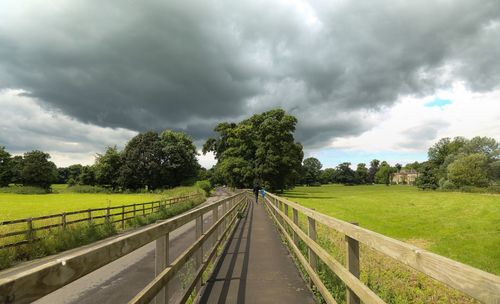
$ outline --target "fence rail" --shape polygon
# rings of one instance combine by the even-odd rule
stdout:
[[[414,269],[454,289],[462,292],[484,303],[500,303],[500,277],[427,251],[417,247],[385,236],[374,232],[320,213],[270,193],[267,194],[266,205],[272,217],[290,245],[297,258],[308,274],[311,280],[327,303],[337,303],[320,278],[316,270],[318,258],[344,282],[347,288],[346,297],[346,303],[385,303],[359,279],[359,242],[378,252]],[[316,222],[320,223],[345,235],[346,253],[346,266],[341,264],[316,242]],[[299,212],[307,218],[308,233],[306,234],[299,226]],[[307,257],[303,255],[299,248],[299,239],[305,244],[308,250]],[[291,216],[289,210],[293,211]]]
[[[0,231],[4,230],[9,232],[0,233],[0,249],[19,246],[38,241],[42,237],[36,237],[36,232],[49,230],[55,228],[64,228],[70,225],[83,222],[102,224],[108,222],[113,224],[120,223],[123,230],[126,221],[140,215],[145,215],[157,212],[162,208],[186,201],[199,196],[202,194],[193,194],[191,195],[183,196],[150,202],[124,205],[109,207],[95,208],[68,212],[37,217],[3,221],[0,222]],[[43,221],[41,225],[36,224]]]
[[[151,299],[156,299],[156,303],[167,303],[169,298],[168,282],[190,258],[195,257],[196,265],[194,277],[183,294],[181,302],[189,298],[192,292],[200,290],[202,275],[219,251],[220,246],[227,246],[228,236],[235,228],[239,217],[238,212],[245,207],[248,202],[248,197],[243,191],[224,199],[204,206],[195,208],[185,213],[167,220],[161,221],[133,232],[75,251],[55,256],[34,267],[14,269],[0,273],[0,303],[30,303],[130,253],[151,242],[156,241],[155,261],[156,269],[156,278],[129,303],[149,303]],[[195,229],[196,233],[196,241],[170,264],[167,263],[169,254],[169,233],[192,221],[196,221]],[[204,259],[203,251],[209,238],[216,238],[215,245],[209,252],[208,258]],[[204,222],[203,218],[208,215],[212,215],[212,225],[204,232]]]

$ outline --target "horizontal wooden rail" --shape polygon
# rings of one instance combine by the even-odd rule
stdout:
[[[0,234],[0,239],[11,238],[15,236],[26,236],[31,235],[35,232],[60,227],[66,227],[73,224],[84,222],[88,222],[116,217],[120,217],[120,220],[114,220],[109,222],[113,223],[122,222],[122,228],[125,221],[134,217],[129,217],[125,218],[125,214],[144,215],[159,211],[161,207],[164,207],[183,202],[201,195],[202,194],[193,194],[185,196],[175,197],[163,200],[136,204],[123,205],[111,207],[98,208],[74,211],[37,217],[12,220],[0,222],[0,228],[5,227],[9,225],[13,225],[25,223],[28,229],[24,229]],[[19,240],[19,237],[12,241],[5,241],[0,244],[0,248],[14,247],[26,244],[41,239],[37,238]],[[58,223],[35,227],[33,222],[50,219],[61,219]],[[86,215],[82,218],[73,220],[67,220],[68,216],[81,215]],[[98,212],[102,212],[106,211],[105,215],[92,215]],[[110,211],[120,209],[122,211],[114,214]],[[144,212],[149,209],[152,212]],[[132,208],[134,210],[126,210]]]
[[[11,303],[14,299],[16,303],[30,303],[74,281],[95,270],[100,268],[121,257],[165,235],[228,202],[242,197],[245,194],[241,192],[211,204],[196,208],[167,220],[158,222],[121,236],[113,237],[108,240],[74,251],[57,255],[34,268],[9,269],[0,274],[0,303]]]
[[[294,218],[296,212],[300,212],[306,216],[355,240],[377,251],[419,271],[435,279],[484,303],[500,303],[500,277],[427,251],[417,247],[343,221],[320,213],[268,192],[266,205],[279,222],[284,221],[291,227],[295,235],[302,239],[309,249],[313,251],[333,272],[337,274],[350,289],[365,303],[380,303],[380,299],[360,281],[308,236],[278,207],[278,202],[294,210]],[[292,241],[293,239],[286,231],[282,230]]]
[[[131,304],[146,304],[150,302],[163,287],[167,285],[169,281],[185,264],[196,252],[199,249],[203,246],[203,242],[209,238],[221,225],[225,221],[227,217],[240,207],[245,198],[243,197],[213,225],[211,227],[208,231],[199,238],[187,249],[169,266],[157,276],[138,294],[128,303]],[[205,267],[208,265],[208,261],[201,265],[197,272],[193,281],[187,289],[183,298],[189,297]],[[237,218],[237,213],[231,218],[231,222],[227,226],[223,233],[223,237],[228,233],[233,223]],[[215,252],[218,246],[215,246],[215,250],[211,250],[211,255]],[[222,236],[218,241],[218,244],[223,238]]]

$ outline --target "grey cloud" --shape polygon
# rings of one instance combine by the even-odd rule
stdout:
[[[439,130],[443,129],[449,125],[449,123],[438,120],[433,121],[427,121],[424,125],[412,127],[405,130],[404,133],[408,139],[398,144],[400,147],[415,150],[424,150],[428,148],[433,141],[435,141]]]
[[[306,146],[325,146],[331,138],[362,133],[374,125],[364,121],[360,112],[393,104],[402,95],[426,95],[450,83],[439,78],[443,66],[455,65],[454,75],[476,90],[489,90],[498,85],[500,78],[500,62],[497,58],[500,47],[500,2],[492,0],[479,3],[475,1],[312,1],[308,17],[292,6],[281,3],[249,1],[90,1],[66,4],[57,11],[43,4],[20,10],[15,1],[0,3],[0,79],[0,88],[22,88],[46,106],[57,109],[83,122],[109,127],[136,130],[172,128],[189,132],[199,141],[211,134],[211,129],[219,120],[230,120],[278,106],[299,116],[298,137]]]

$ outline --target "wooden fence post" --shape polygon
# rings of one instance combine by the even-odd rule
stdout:
[[[106,223],[108,223],[109,225],[110,221],[110,207],[108,206],[106,210]]]
[[[126,206],[122,205],[122,212],[121,217],[122,215],[121,223],[121,227],[123,231],[125,223],[125,221],[124,223],[125,217],[125,207]]]
[[[314,241],[316,241],[317,237],[316,226],[316,222],[314,218],[308,217],[308,236]],[[317,272],[317,257],[316,255],[310,247],[308,247],[308,254],[309,262],[314,272]],[[313,287],[313,283],[311,279],[310,283]]]
[[[155,276],[158,276],[169,264],[169,232],[156,240],[155,261]],[[167,304],[169,301],[168,288],[168,284],[155,296],[155,304]]]
[[[136,203],[134,203],[133,206],[133,215],[135,218],[136,214]]]
[[[92,222],[92,211],[89,207],[88,212],[88,221],[90,225]]]
[[[213,210],[212,219],[212,223],[216,223],[218,221],[219,217],[219,211],[218,213],[219,206],[216,206]],[[215,236],[215,240],[217,240],[219,239],[220,231],[220,226],[216,229]]]
[[[27,228],[28,226],[27,233],[27,238],[29,243],[31,243],[33,240],[33,223],[32,218],[28,218],[27,221]]]
[[[286,217],[288,217],[289,213],[289,208],[288,204],[284,203],[284,212]]]
[[[203,214],[196,218],[196,228],[195,226],[196,239],[200,238],[202,236],[203,232]],[[202,265],[203,261],[203,243],[198,250],[195,257],[196,263],[195,269],[197,270]],[[195,290],[194,288],[196,294],[197,293],[201,290],[201,283],[202,279],[200,276],[200,278],[196,283]]]
[[[298,210],[294,208],[292,208],[293,217],[293,221],[299,228],[298,214]],[[293,235],[294,242],[298,247],[299,241],[299,237],[298,235],[294,230]]]
[[[142,212],[144,216],[145,214],[145,203],[143,203],[142,206]]]
[[[359,258],[359,242],[356,240],[346,235],[345,237],[346,245],[346,267],[353,275],[359,279],[360,275]],[[348,304],[360,304],[360,300],[358,296],[351,290],[347,286],[346,300]],[[351,223],[354,225],[358,226],[358,223]]]
[[[61,216],[61,224],[63,229],[66,229],[66,213],[62,213]]]

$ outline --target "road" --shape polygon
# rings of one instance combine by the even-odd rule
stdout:
[[[155,269],[154,253],[156,244],[152,242],[125,256],[81,278],[34,302],[38,304],[71,303],[87,304],[108,303],[126,303],[149,283],[154,277]],[[194,225],[194,221],[181,227],[170,234],[170,261],[172,261],[190,245],[194,242],[195,238]],[[204,204],[209,204],[229,195],[222,190],[218,190],[215,196],[209,198]],[[211,214],[203,218],[206,225],[211,225]]]

